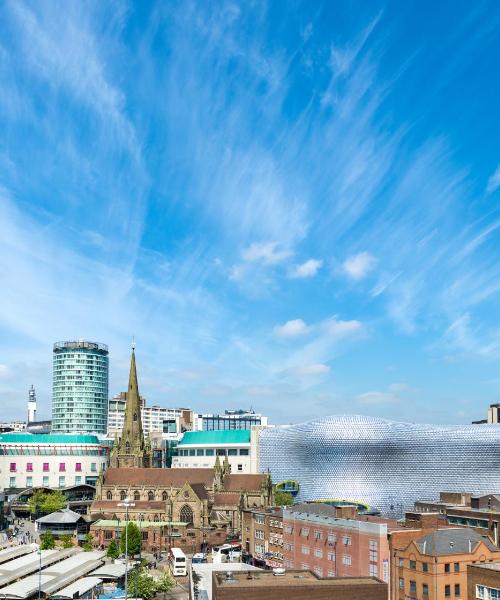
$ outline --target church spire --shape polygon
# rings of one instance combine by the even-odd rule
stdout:
[[[141,413],[141,400],[139,392],[135,354],[135,341],[132,345],[128,389],[126,395],[126,405],[123,428],[121,437],[112,455],[111,466],[118,467],[149,467],[151,462],[151,457],[145,442],[143,433]]]

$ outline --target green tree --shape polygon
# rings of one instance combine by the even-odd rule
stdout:
[[[125,554],[126,535],[127,536],[128,554],[130,557],[140,552],[141,546],[141,535],[140,531],[138,527],[134,522],[130,521],[127,526],[127,532],[125,532],[125,528],[121,531],[120,548],[122,553]]]
[[[129,576],[128,583],[128,588],[130,593],[134,593],[137,598],[144,598],[144,600],[151,600],[156,595],[157,589],[157,583],[154,577],[145,570],[141,569],[135,571]]]
[[[157,580],[157,593],[165,593],[169,591],[176,585],[175,581],[172,576],[168,573],[162,573]]]
[[[113,538],[110,543],[107,549],[106,556],[112,559],[116,559],[119,557],[120,553],[118,545],[115,539]]]
[[[85,537],[85,541],[83,545],[83,549],[85,552],[89,552],[93,550],[93,538],[91,534],[87,533]]]
[[[30,513],[34,515],[37,519],[40,514],[49,514],[65,507],[67,503],[65,496],[58,490],[50,492],[46,492],[42,490],[36,490],[28,501]]]
[[[41,542],[40,545],[40,549],[43,550],[47,550],[54,549],[55,547],[55,541],[51,531],[43,533],[40,537]]]
[[[277,506],[289,506],[293,504],[293,497],[290,493],[284,492],[280,490],[275,491],[275,500],[274,504]]]
[[[61,541],[63,546],[63,548],[68,549],[73,547],[74,545],[72,536],[70,534],[66,534],[61,537]]]

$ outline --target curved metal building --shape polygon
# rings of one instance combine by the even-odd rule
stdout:
[[[403,423],[362,416],[332,416],[300,424],[263,429],[259,434],[260,470],[270,470],[274,482],[294,479],[301,485],[297,500],[349,500],[365,503],[387,515],[399,517],[406,510],[412,510],[415,500],[438,499],[440,491],[461,491],[477,493],[499,492],[500,488],[500,425],[441,426]]]

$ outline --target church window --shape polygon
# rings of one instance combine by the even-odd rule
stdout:
[[[187,505],[185,505],[181,508],[180,515],[180,521],[186,523],[188,527],[193,525],[193,512],[191,508]]]
[[[126,491],[122,490],[120,492],[120,500],[123,501],[126,499],[126,495],[127,497]]]
[[[154,522],[159,522],[159,518],[158,514],[155,514],[154,517]]]
[[[162,494],[162,500],[165,501],[168,499],[168,496],[166,491],[165,490]]]
[[[125,446],[125,450],[126,454],[129,454],[130,452],[130,445],[129,441],[126,441]]]
[[[140,495],[139,491],[135,490],[137,491],[134,491],[134,501],[139,501],[140,499]]]
[[[189,491],[187,490],[184,491],[184,496],[185,498],[189,498]]]
[[[109,490],[106,494],[107,501],[108,500],[112,500],[112,492],[110,491]]]
[[[148,494],[148,501],[153,501],[154,499],[154,493],[151,491],[149,491]]]

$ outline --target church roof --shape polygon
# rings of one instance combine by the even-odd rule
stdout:
[[[262,484],[266,478],[266,474],[233,474],[231,473],[224,478],[224,490],[229,492],[232,491],[242,491],[246,490],[251,491],[260,489]]]
[[[163,468],[108,468],[104,474],[103,486],[114,485],[128,487],[139,486],[172,487],[180,487],[186,483],[193,484],[199,483],[203,484],[212,485],[214,476],[214,472],[212,468],[171,468],[167,469]]]

